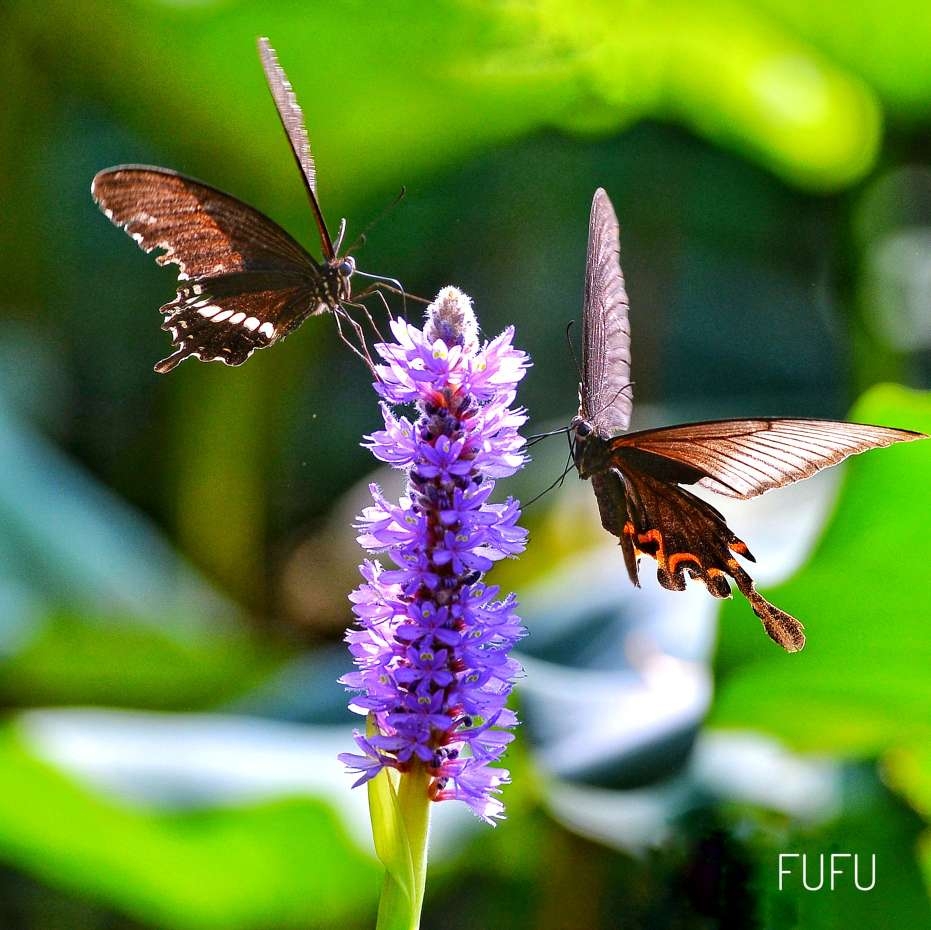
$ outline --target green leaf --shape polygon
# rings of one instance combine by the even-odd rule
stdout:
[[[926,820],[931,821],[931,743],[924,745],[896,750],[890,753],[886,759],[884,767],[887,782],[899,791]]]
[[[837,508],[808,565],[789,581],[765,595],[804,621],[809,640],[803,653],[787,656],[763,639],[759,626],[741,598],[726,604],[722,615],[718,664],[722,678],[710,722],[719,726],[756,728],[771,732],[798,749],[870,756],[894,745],[921,744],[931,740],[931,690],[928,685],[931,651],[927,622],[931,612],[931,588],[928,584],[931,544],[927,521],[931,509],[931,440],[870,452],[849,461]],[[883,385],[868,392],[851,412],[850,419],[931,431],[931,395]]]
[[[368,796],[374,843],[377,856],[393,880],[408,899],[412,899],[414,884],[413,866],[410,845],[399,807],[397,788],[398,776],[392,771],[384,768],[377,776],[368,782]]]
[[[931,95],[931,60],[925,51],[931,46],[931,21],[924,0],[861,0],[853,8],[831,3],[812,3],[807,0],[754,0],[754,5],[801,39],[821,49],[835,61],[858,75],[881,95],[884,105],[898,116],[924,121],[927,117],[928,100]]]
[[[334,812],[323,802],[309,798],[287,799],[252,805],[176,814],[153,813],[125,807],[95,794],[29,754],[10,725],[0,731],[0,860],[53,885],[97,901],[151,925],[189,930],[241,930],[272,927],[345,926],[374,904],[375,862],[352,845]]]

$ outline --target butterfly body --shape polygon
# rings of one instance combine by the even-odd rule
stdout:
[[[177,297],[160,308],[165,317],[162,327],[171,334],[175,352],[155,366],[156,372],[167,373],[188,357],[234,365],[243,364],[256,349],[268,347],[291,333],[309,317],[328,311],[340,316],[343,305],[351,299],[351,278],[356,266],[353,257],[339,255],[339,238],[334,246],[322,216],[316,194],[316,174],[302,115],[290,85],[267,40],[261,39],[258,47],[268,83],[308,194],[324,257],[319,262],[281,227],[248,204],[213,187],[169,169],[139,165],[120,166],[99,172],[92,181],[92,195],[107,217],[130,235],[144,251],[162,250],[156,261],[161,264],[179,265]]]
[[[800,651],[806,641],[801,622],[762,598],[737,557],[755,561],[746,544],[730,530],[722,513],[688,488],[694,486],[744,500],[812,475],[853,455],[870,449],[927,437],[912,431],[827,420],[780,418],[711,421],[626,433],[632,407],[628,302],[619,260],[619,234],[616,216],[605,191],[598,189],[593,200],[583,305],[583,348],[579,413],[568,425],[574,463],[581,479],[591,479],[604,529],[618,538],[630,582],[639,587],[639,559],[645,555],[656,560],[658,581],[669,590],[684,591],[687,578],[701,580],[715,598],[731,596],[730,578],[749,602],[770,637],[790,652]]]

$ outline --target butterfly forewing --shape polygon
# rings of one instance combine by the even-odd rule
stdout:
[[[158,263],[179,265],[177,298],[160,308],[177,351],[155,367],[161,373],[169,371],[184,359],[193,355],[205,361],[218,360],[230,365],[242,364],[256,349],[273,344],[315,312],[339,305],[338,275],[318,263],[283,229],[247,204],[208,185],[166,169],[143,166],[123,166],[98,173],[92,185],[92,194],[109,219],[128,233],[144,251],[162,250]]]
[[[258,211],[236,198],[201,182],[164,168],[145,166],[122,166],[98,172],[92,183],[92,195],[108,218],[127,232],[145,252],[163,248],[164,253],[156,258],[159,264],[176,263],[180,269],[179,278],[184,280],[250,270],[300,272],[315,264],[305,250],[285,231]]]
[[[628,318],[628,302],[619,259],[619,226],[613,207],[605,191],[600,188],[595,194],[590,215],[589,236],[583,300],[582,342],[582,382],[580,386],[580,415],[599,437],[608,438],[628,428],[632,406],[630,378],[630,332]]]
[[[324,258],[331,259],[335,257],[335,251],[321,211],[317,197],[315,165],[302,112],[286,74],[278,62],[277,57],[267,38],[258,39],[259,52],[266,78],[282,124],[304,181],[318,229]]]
[[[746,499],[811,476],[822,469],[837,464],[851,455],[898,442],[922,438],[922,434],[893,428],[826,420],[780,418],[712,421],[650,430],[614,438],[611,449],[632,447],[690,467],[702,473],[696,484],[723,495]]]

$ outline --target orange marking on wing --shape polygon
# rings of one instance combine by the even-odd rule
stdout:
[[[739,554],[746,555],[748,551],[747,545],[743,542],[739,540],[735,540],[729,544],[729,548],[733,551]]]
[[[657,544],[657,551],[652,557],[656,560],[660,568],[666,569],[666,557],[664,539],[660,530],[656,528],[648,530],[646,533],[641,533],[637,535],[637,541],[642,544],[653,542]]]
[[[668,561],[668,572],[675,573],[680,563],[684,561],[689,561],[694,562],[698,569],[702,569],[701,561],[695,554],[688,552],[679,552],[671,554]]]
[[[632,536],[635,534],[635,528],[632,522],[628,520],[624,525],[622,529],[622,532],[627,535]]]
[[[659,547],[663,547],[663,538],[661,532],[657,529],[652,529],[644,533],[638,534],[638,542],[642,543],[655,542]]]

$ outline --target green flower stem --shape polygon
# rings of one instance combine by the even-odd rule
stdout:
[[[414,918],[411,923],[410,930],[418,930],[426,880],[431,802],[427,792],[430,782],[430,777],[423,765],[417,762],[412,770],[406,776],[402,776],[399,794],[399,804],[408,835],[411,851],[414,880]]]
[[[430,800],[427,793],[430,777],[421,763],[415,763],[409,772],[399,776],[386,770],[370,782],[369,795],[376,850],[386,869],[378,913],[377,930],[419,930],[426,877],[430,811]]]

